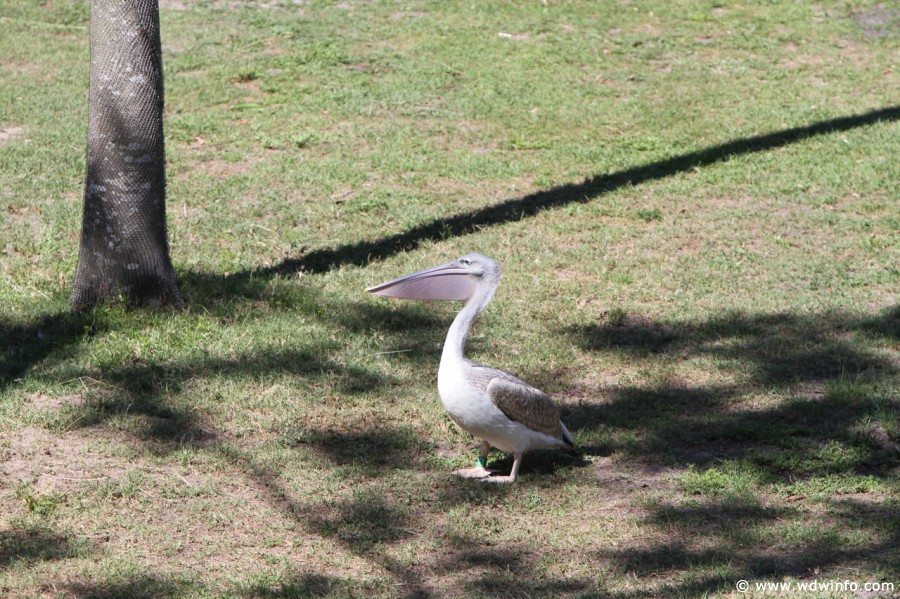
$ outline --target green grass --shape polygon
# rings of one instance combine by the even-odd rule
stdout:
[[[829,580],[896,581],[900,428],[900,209],[896,11],[878,2],[402,2],[162,1],[165,88],[171,254],[188,307],[180,312],[130,311],[118,305],[72,315],[66,305],[77,258],[87,115],[88,3],[0,0],[0,557],[0,595],[106,597],[732,596],[737,581]],[[364,287],[474,250],[502,264],[503,284],[470,338],[470,357],[516,374],[554,395],[583,459],[548,451],[528,454],[513,488],[453,479],[449,471],[472,463],[478,444],[444,415],[434,386],[443,336],[458,306],[393,302],[365,295]],[[491,463],[508,470],[512,458],[495,452]]]

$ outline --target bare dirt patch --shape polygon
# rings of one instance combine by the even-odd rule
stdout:
[[[606,456],[594,460],[596,474],[604,489],[608,494],[610,500],[619,499],[617,503],[630,504],[629,496],[642,489],[647,490],[670,492],[675,489],[675,480],[679,471],[673,468],[656,464],[636,464],[629,466],[618,463],[612,457]]]
[[[239,464],[218,463],[220,458],[231,461],[225,453],[213,459],[218,464],[213,471],[206,459],[217,452],[211,446],[189,463],[173,463],[144,453],[126,434],[100,427],[59,433],[35,426],[25,427],[10,435],[0,459],[0,531],[7,529],[15,518],[28,517],[30,508],[17,491],[25,487],[30,498],[50,498],[59,505],[55,510],[58,527],[70,530],[73,538],[90,539],[109,564],[128,563],[164,576],[187,573],[225,581],[238,572],[251,572],[261,563],[281,563],[293,570],[321,569],[326,564],[330,575],[371,577],[385,574],[375,565],[344,550],[339,542],[305,530],[295,513],[301,501],[284,495],[285,489],[248,477]],[[75,584],[81,581],[76,559],[58,567],[54,575],[57,584]],[[28,398],[32,404],[48,408],[78,401],[77,395],[56,399],[38,393]],[[85,501],[93,505],[91,518],[79,520],[70,510]],[[134,547],[146,548],[136,555]]]
[[[429,13],[422,11],[398,11],[391,14],[390,17],[392,20],[415,19],[419,19],[425,17]]]
[[[173,170],[172,176],[187,180],[195,176],[200,175],[219,180],[225,178],[247,175],[254,168],[264,160],[264,156],[255,155],[239,161],[227,160],[216,157],[220,152],[222,148],[218,146],[208,144],[207,140],[199,136],[189,143],[183,144],[179,148],[184,154],[179,168]]]
[[[85,399],[83,394],[76,394],[54,397],[39,392],[29,395],[26,399],[30,404],[39,409],[46,409],[51,410],[60,408],[64,406],[79,406],[83,404]]]
[[[0,146],[2,146],[9,142],[22,136],[24,132],[24,128],[19,126],[13,126],[0,129]]]
[[[6,223],[11,225],[30,226],[37,226],[41,220],[41,212],[40,207],[25,205],[18,205],[10,204],[5,207],[6,215]]]
[[[900,35],[900,10],[888,7],[884,4],[878,4],[866,10],[851,12],[850,17],[855,20],[862,28],[867,39],[872,39],[887,37],[895,37]]]
[[[236,162],[217,159],[198,161],[194,163],[194,172],[199,172],[209,176],[211,178],[216,179],[239,176],[247,174],[253,168],[253,164],[248,162]]]
[[[185,10],[186,6],[182,0],[159,0],[159,6],[160,10]]]
[[[77,491],[90,484],[122,474],[126,469],[120,458],[112,460],[90,436],[80,432],[54,434],[42,428],[32,426],[21,429],[10,438],[7,458],[2,464],[0,472],[5,480],[4,491],[0,492],[0,505],[5,504],[16,485],[29,484],[39,493],[63,493]],[[41,395],[38,401],[48,404],[52,401]]]

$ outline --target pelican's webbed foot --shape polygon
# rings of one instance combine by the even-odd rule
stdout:
[[[461,469],[454,471],[455,475],[465,478],[474,479],[487,479],[497,471],[488,469],[481,465],[474,467]]]

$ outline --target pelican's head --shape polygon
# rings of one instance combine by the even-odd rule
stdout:
[[[495,261],[481,254],[471,253],[455,260],[391,280],[369,288],[365,291],[384,296],[406,299],[429,300],[469,301],[480,288],[495,289],[499,281],[501,272],[500,265]]]

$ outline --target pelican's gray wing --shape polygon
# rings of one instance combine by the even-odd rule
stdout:
[[[513,376],[499,371],[493,371],[493,375],[487,383],[486,390],[492,402],[510,419],[521,423],[531,429],[559,439],[564,439],[557,406],[548,395]]]
[[[521,423],[530,429],[558,439],[563,442],[562,449],[573,455],[578,455],[571,437],[560,419],[558,407],[548,395],[514,376],[499,370],[470,363],[470,380],[474,386],[487,394],[495,406],[509,419]]]

